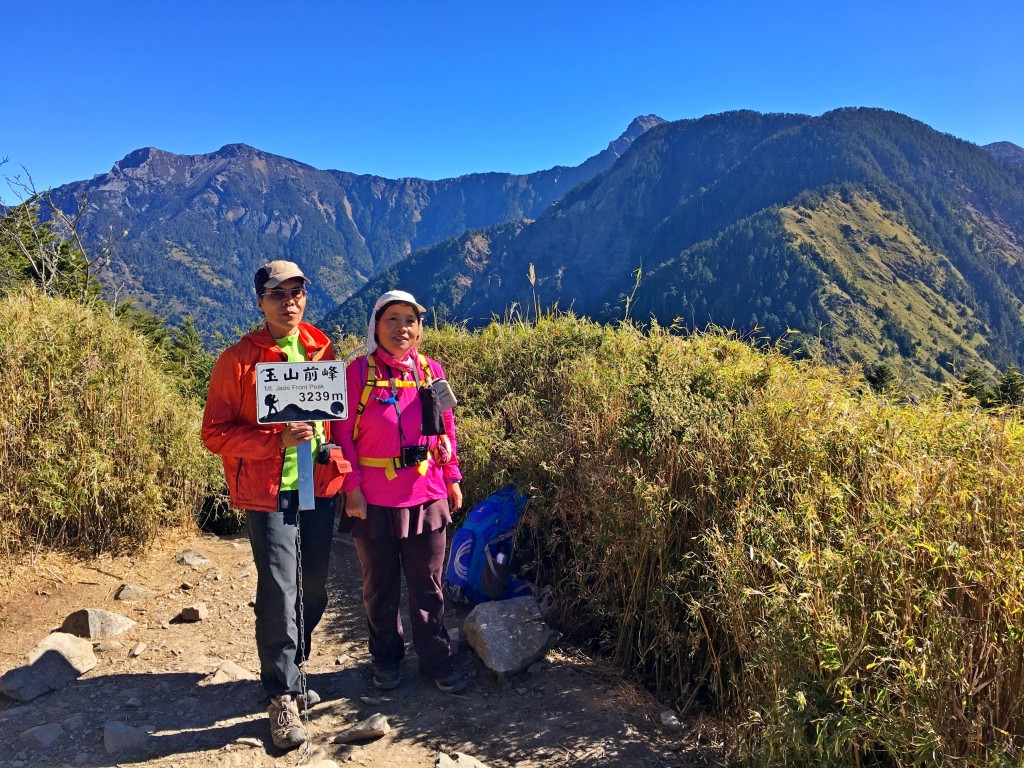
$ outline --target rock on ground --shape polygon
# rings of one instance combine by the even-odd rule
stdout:
[[[208,618],[209,612],[205,603],[198,603],[184,607],[179,615],[180,620],[186,622],[196,622],[204,620]]]
[[[197,568],[210,562],[208,559],[192,549],[187,549],[180,552],[175,558],[175,562]]]
[[[531,595],[507,600],[486,602],[476,606],[465,620],[463,630],[467,641],[490,670],[500,674],[511,674],[524,670],[544,656],[557,640],[559,634],[544,622],[535,599]]]
[[[133,601],[153,597],[155,593],[145,588],[135,585],[125,583],[120,586],[114,597],[115,600],[124,601]]]
[[[229,660],[225,660],[215,670],[197,683],[200,686],[214,685],[242,681],[252,681],[258,679],[257,675],[252,672]]]
[[[334,738],[333,743],[343,744],[370,739],[380,738],[390,732],[391,728],[385,716],[377,713],[343,731]]]
[[[27,655],[28,665],[12,669],[0,677],[0,691],[15,700],[27,702],[50,691],[62,689],[96,665],[97,661],[90,641],[66,633],[56,632],[47,636]]]
[[[120,614],[96,608],[85,608],[74,612],[67,617],[61,627],[61,631],[81,637],[92,639],[103,639],[120,635],[135,626],[134,621]]]
[[[117,721],[109,721],[104,726],[104,745],[108,754],[137,749],[145,745],[150,737],[146,732]]]
[[[19,736],[19,740],[30,743],[40,745],[44,747],[49,747],[62,736],[66,734],[60,724],[50,723],[35,727],[23,732]]]

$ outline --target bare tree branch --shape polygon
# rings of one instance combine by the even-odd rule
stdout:
[[[98,278],[110,263],[116,245],[127,233],[127,229],[116,234],[111,227],[104,239],[90,249],[85,243],[81,229],[82,220],[89,208],[90,202],[85,194],[75,200],[70,214],[55,200],[50,189],[40,192],[26,168],[22,167],[23,174],[3,175],[4,181],[17,201],[14,206],[7,205],[0,196],[0,206],[7,214],[0,226],[0,236],[14,245],[29,265],[34,281],[48,294],[61,293],[85,302],[98,283]]]

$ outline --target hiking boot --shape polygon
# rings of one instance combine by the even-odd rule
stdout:
[[[433,678],[433,681],[437,689],[445,693],[456,693],[465,689],[468,685],[468,680],[459,670],[454,670],[450,672]]]
[[[307,738],[302,726],[296,701],[291,696],[286,694],[271,699],[268,709],[272,741],[277,748],[284,750],[291,749],[305,742]]]
[[[307,689],[306,694],[300,693],[295,696],[297,707],[300,712],[306,709],[316,706],[321,700],[320,696],[314,689]]]
[[[397,688],[401,683],[400,669],[398,665],[392,664],[383,664],[373,663],[373,678],[375,687],[384,690],[389,690]]]

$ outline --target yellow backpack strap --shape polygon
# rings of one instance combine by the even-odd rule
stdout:
[[[384,458],[364,457],[360,456],[359,461],[360,465],[385,469],[385,478],[390,481],[396,478],[398,469],[402,468],[398,458]],[[425,476],[428,470],[429,464],[427,459],[415,466],[418,472],[421,476]]]
[[[424,377],[423,386],[429,386],[432,381],[432,372],[429,363],[428,358],[424,355],[418,353],[419,363]]]
[[[396,460],[393,458],[374,458],[361,456],[359,459],[359,465],[385,469],[385,476],[387,480],[394,480],[397,476]]]
[[[355,440],[359,432],[359,422],[373,388],[377,382],[376,367],[372,357],[367,356],[368,367],[367,380],[365,384],[358,404],[356,408],[356,415],[353,427],[353,440]]]

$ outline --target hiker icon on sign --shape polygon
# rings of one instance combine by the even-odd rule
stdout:
[[[277,396],[271,392],[263,399],[268,410],[265,418],[269,418],[273,414],[278,412],[277,404],[278,400]]]

